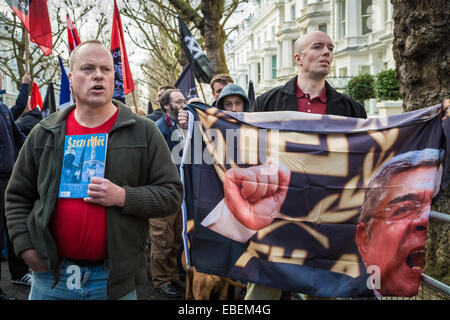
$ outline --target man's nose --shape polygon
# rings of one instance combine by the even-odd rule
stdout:
[[[104,74],[100,68],[96,68],[95,70],[94,77],[95,79],[99,78],[103,78],[104,76]]]
[[[429,219],[429,215],[431,208],[429,205],[422,209],[419,215],[412,219],[411,223],[413,228],[417,231],[426,231]]]

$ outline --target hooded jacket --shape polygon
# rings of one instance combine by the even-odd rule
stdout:
[[[123,208],[114,206],[106,207],[107,225],[107,236],[109,275],[107,292],[110,299],[116,299],[123,296],[147,281],[146,259],[144,255],[145,241],[148,234],[148,219],[170,215],[178,211],[182,200],[182,186],[179,175],[166,143],[155,124],[150,120],[132,113],[130,109],[118,101],[112,100],[119,108],[117,119],[108,135],[105,178],[126,189],[126,200]],[[35,248],[55,279],[54,286],[59,279],[59,272],[62,259],[59,255],[55,241],[48,227],[56,204],[61,177],[67,116],[76,107],[72,106],[52,114],[33,128],[21,150],[13,171],[6,193],[6,214],[9,232],[16,254],[28,249]]]
[[[223,101],[226,96],[237,95],[241,97],[244,101],[244,112],[249,112],[250,110],[250,102],[244,90],[238,85],[233,83],[229,83],[228,85],[224,87],[216,103],[217,108],[224,110]]]

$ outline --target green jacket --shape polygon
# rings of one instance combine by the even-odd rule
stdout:
[[[121,297],[147,281],[146,262],[144,255],[145,241],[148,234],[148,219],[167,216],[178,211],[181,206],[183,189],[177,170],[166,143],[154,122],[144,117],[134,114],[122,103],[114,101],[119,110],[117,119],[109,134],[108,139],[105,178],[126,189],[126,199],[124,207],[106,207],[108,235],[108,259],[110,274],[108,285],[108,298],[113,299]],[[58,253],[56,244],[48,227],[57,199],[61,175],[66,127],[66,117],[76,106],[71,106],[44,119],[32,130],[21,150],[7,188],[6,199],[6,213],[8,229],[17,255],[27,249],[35,248],[55,278],[54,286],[59,279],[59,268],[62,260]]]

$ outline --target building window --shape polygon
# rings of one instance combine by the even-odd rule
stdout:
[[[339,77],[347,77],[347,67],[343,67],[345,68],[340,68],[339,71]]]
[[[360,68],[360,72],[358,73],[362,74],[365,73],[369,73],[370,75],[370,66],[366,65],[361,65]]]
[[[275,32],[275,26],[273,26],[271,27],[272,33],[272,37],[271,37],[273,41],[275,38],[275,34],[276,30]]]
[[[290,9],[291,13],[290,11],[291,17],[291,21],[295,21],[296,15],[296,8],[295,4],[293,4]]]
[[[306,7],[308,3],[308,0],[303,0],[303,8],[307,8]]]
[[[319,24],[318,29],[319,31],[323,31],[321,32],[327,33],[327,24]]]
[[[277,75],[277,57],[278,56],[274,55],[272,57],[272,79],[276,79]]]
[[[345,0],[342,0],[338,2],[338,39],[341,39],[345,37],[346,33],[345,31],[346,27],[346,5]]]
[[[366,34],[372,32],[372,0],[362,0],[361,3],[361,17],[362,29],[361,27],[362,34]]]
[[[260,49],[260,37],[257,37],[257,49]]]
[[[257,82],[260,83],[261,81],[261,63],[257,63]]]

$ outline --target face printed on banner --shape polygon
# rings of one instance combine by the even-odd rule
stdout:
[[[420,284],[425,254],[425,245],[428,220],[437,172],[437,167],[418,167],[400,172],[391,177],[384,187],[387,191],[386,196],[379,201],[379,205],[373,209],[373,217],[366,223],[360,223],[357,228],[356,242],[361,255],[366,266],[379,266],[381,286],[377,290],[383,295],[410,296],[415,294]]]
[[[114,89],[114,67],[111,55],[102,45],[93,43],[88,43],[77,49],[76,55],[73,62],[73,69],[69,74],[70,83],[78,105],[83,104],[92,107],[100,107],[112,101]]]

